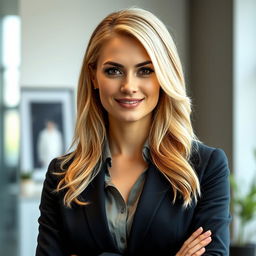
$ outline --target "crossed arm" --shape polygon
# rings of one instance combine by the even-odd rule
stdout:
[[[201,227],[200,227],[185,241],[181,248],[175,256],[202,256],[205,251],[205,246],[209,244],[211,241],[211,231],[209,231],[203,232],[203,228]],[[120,254],[106,252],[103,253],[98,256],[123,256]],[[69,256],[79,256],[73,254]]]
[[[176,254],[176,256],[186,256],[215,255],[227,255],[229,234],[228,233],[228,225],[230,220],[229,215],[229,195],[228,174],[229,172],[225,155],[222,150],[217,149],[213,151],[207,165],[203,179],[202,185],[203,198],[199,201],[196,212],[191,225],[191,236],[185,241],[180,249]],[[36,256],[45,256],[54,255],[62,256],[66,255],[75,256],[64,251],[63,243],[60,239],[60,231],[61,225],[58,213],[58,209],[56,197],[52,192],[53,188],[55,188],[56,184],[52,177],[49,177],[49,170],[44,186],[44,190],[42,196],[43,206],[41,206],[41,216],[39,220],[40,225],[39,230],[38,246]],[[106,252],[99,255],[101,256],[116,256],[120,254],[108,253]],[[53,160],[49,167],[50,170],[54,170],[56,160]],[[204,230],[196,227],[204,227]],[[45,248],[51,248],[50,252]],[[207,232],[208,228],[212,231]],[[207,245],[207,251],[205,248]]]

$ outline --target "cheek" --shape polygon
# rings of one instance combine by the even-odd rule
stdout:
[[[148,89],[148,96],[149,94],[152,100],[152,104],[156,104],[155,105],[158,103],[160,91],[160,87],[158,83],[153,83]]]
[[[98,83],[99,87],[99,94],[101,102],[104,108],[107,109],[109,105],[113,99],[114,95],[115,95],[117,86],[112,82],[107,79],[103,79]]]
[[[99,87],[99,91],[101,96],[104,97],[109,97],[113,96],[116,90],[113,88],[116,88],[112,85],[114,84],[109,83],[111,84],[107,83],[104,83],[103,85]]]

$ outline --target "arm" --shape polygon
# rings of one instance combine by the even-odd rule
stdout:
[[[123,256],[120,254],[115,253],[103,252],[105,253],[102,253],[98,256]],[[72,256],[79,256],[77,255],[69,255]]]
[[[230,199],[229,176],[229,171],[227,158],[223,150],[219,149],[215,149],[212,153],[206,166],[202,173],[201,182],[201,196],[196,207],[191,227],[191,232],[201,226],[206,230],[211,230],[212,236],[211,235],[212,240],[210,244],[206,247],[206,251],[204,255],[213,256],[223,256],[229,255],[229,225],[230,221],[229,206]]]
[[[98,256],[123,256],[121,254],[113,253],[112,253],[105,252],[101,254]]]
[[[50,162],[44,183],[41,199],[40,208],[39,226],[39,233],[37,241],[38,242],[36,252],[36,256],[61,256],[68,255],[66,249],[65,243],[66,244],[62,235],[61,228],[62,224],[59,212],[59,207],[58,198],[57,194],[53,192],[57,185],[57,176],[53,175],[52,172],[55,171],[56,158]]]

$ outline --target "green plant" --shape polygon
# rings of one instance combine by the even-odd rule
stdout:
[[[32,178],[32,172],[21,172],[20,176],[21,180],[28,180]]]
[[[235,242],[240,245],[246,244],[249,240],[245,238],[245,228],[249,222],[253,220],[256,215],[256,176],[252,181],[252,182],[249,186],[247,193],[243,194],[241,192],[238,184],[233,175],[230,176],[230,181],[231,187],[233,190],[233,194],[231,202],[231,206],[234,211],[234,215],[238,217],[239,221],[239,228],[237,237]],[[256,160],[256,150],[254,150],[254,155]]]

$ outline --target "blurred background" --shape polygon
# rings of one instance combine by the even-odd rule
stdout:
[[[35,250],[38,224],[40,193],[48,159],[64,152],[71,142],[74,125],[76,87],[84,52],[89,38],[96,25],[109,13],[124,8],[134,6],[141,7],[153,12],[166,24],[176,43],[184,68],[189,94],[192,98],[194,113],[192,117],[197,136],[206,144],[224,149],[229,159],[229,165],[238,183],[240,196],[247,193],[256,174],[256,162],[252,151],[256,148],[256,0],[109,0],[105,1],[99,0],[90,1],[86,0],[0,0],[0,208],[0,255],[17,256],[31,256],[35,254]],[[256,220],[252,218],[251,224],[246,226],[245,231],[249,242],[256,243]],[[235,217],[232,232],[234,239],[239,230],[239,219]]]

